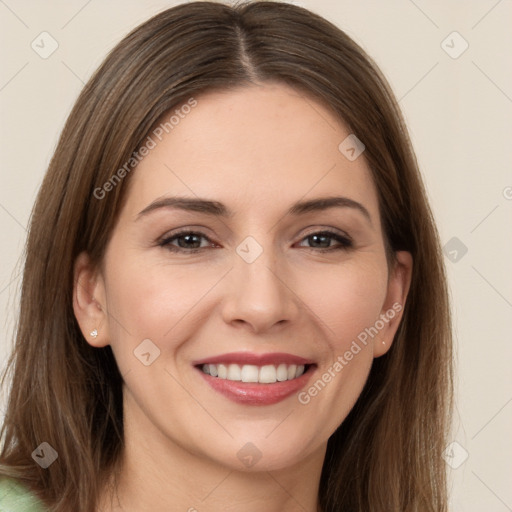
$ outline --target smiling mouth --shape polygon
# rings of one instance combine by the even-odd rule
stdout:
[[[315,365],[307,364],[303,365],[289,364],[282,363],[278,365],[264,365],[260,366],[248,364],[243,365],[235,364],[202,364],[197,366],[204,373],[218,379],[246,383],[273,384],[277,382],[282,382],[294,380],[300,377],[309,370],[310,367]]]
[[[297,393],[305,386],[315,373],[317,366],[315,361],[293,354],[272,352],[266,353],[242,352],[213,355],[193,362],[194,367],[203,380],[207,384],[214,390],[232,401],[242,405],[251,405],[262,406],[276,404]]]

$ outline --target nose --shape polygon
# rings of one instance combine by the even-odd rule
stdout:
[[[300,307],[300,300],[293,286],[293,281],[282,260],[278,262],[274,253],[269,249],[265,249],[256,260],[249,263],[237,254],[234,255],[234,266],[230,273],[228,274],[222,311],[224,321],[236,327],[245,326],[255,333],[265,332],[278,325],[283,326],[294,321],[298,318]]]

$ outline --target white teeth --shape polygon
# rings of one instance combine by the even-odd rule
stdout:
[[[263,383],[267,384],[286,381],[300,377],[305,372],[305,365],[295,365],[279,364],[277,367],[273,365],[266,365],[259,367],[255,365],[245,365],[241,366],[237,364],[205,364],[201,366],[203,372],[217,378],[234,381],[240,381],[250,383]]]
[[[219,378],[226,379],[227,377],[227,366],[223,365],[224,364],[220,364],[217,366],[218,376]]]
[[[242,382],[254,382],[254,383],[258,382],[259,374],[258,367],[254,365],[244,365],[241,370],[241,374]]]
[[[228,372],[227,377],[228,380],[237,381],[241,381],[242,379],[240,366],[236,364],[230,364],[228,368]]]
[[[288,372],[287,365],[283,364],[280,364],[277,368],[276,375],[277,381],[286,381],[288,378]]]
[[[259,378],[259,382],[262,383],[275,383],[277,379],[276,372],[276,368],[272,365],[265,365],[260,368]]]

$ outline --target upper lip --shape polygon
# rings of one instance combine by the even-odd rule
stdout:
[[[279,352],[256,354],[258,353],[242,352],[233,352],[205,358],[193,362],[194,366],[197,366],[205,364],[228,364],[251,365],[261,366],[273,364],[275,365],[284,364],[292,364],[301,365],[314,364],[313,360],[287,353],[277,353]]]

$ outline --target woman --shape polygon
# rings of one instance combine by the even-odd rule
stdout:
[[[324,511],[447,511],[446,483],[442,458],[449,418],[451,389],[451,350],[449,305],[438,237],[406,129],[389,86],[366,53],[334,25],[306,10],[282,3],[256,2],[233,7],[198,1],[168,9],[134,30],[113,50],[83,90],[68,120],[38,196],[29,231],[16,346],[9,366],[12,376],[0,461],[5,508],[62,511],[209,510]]]

